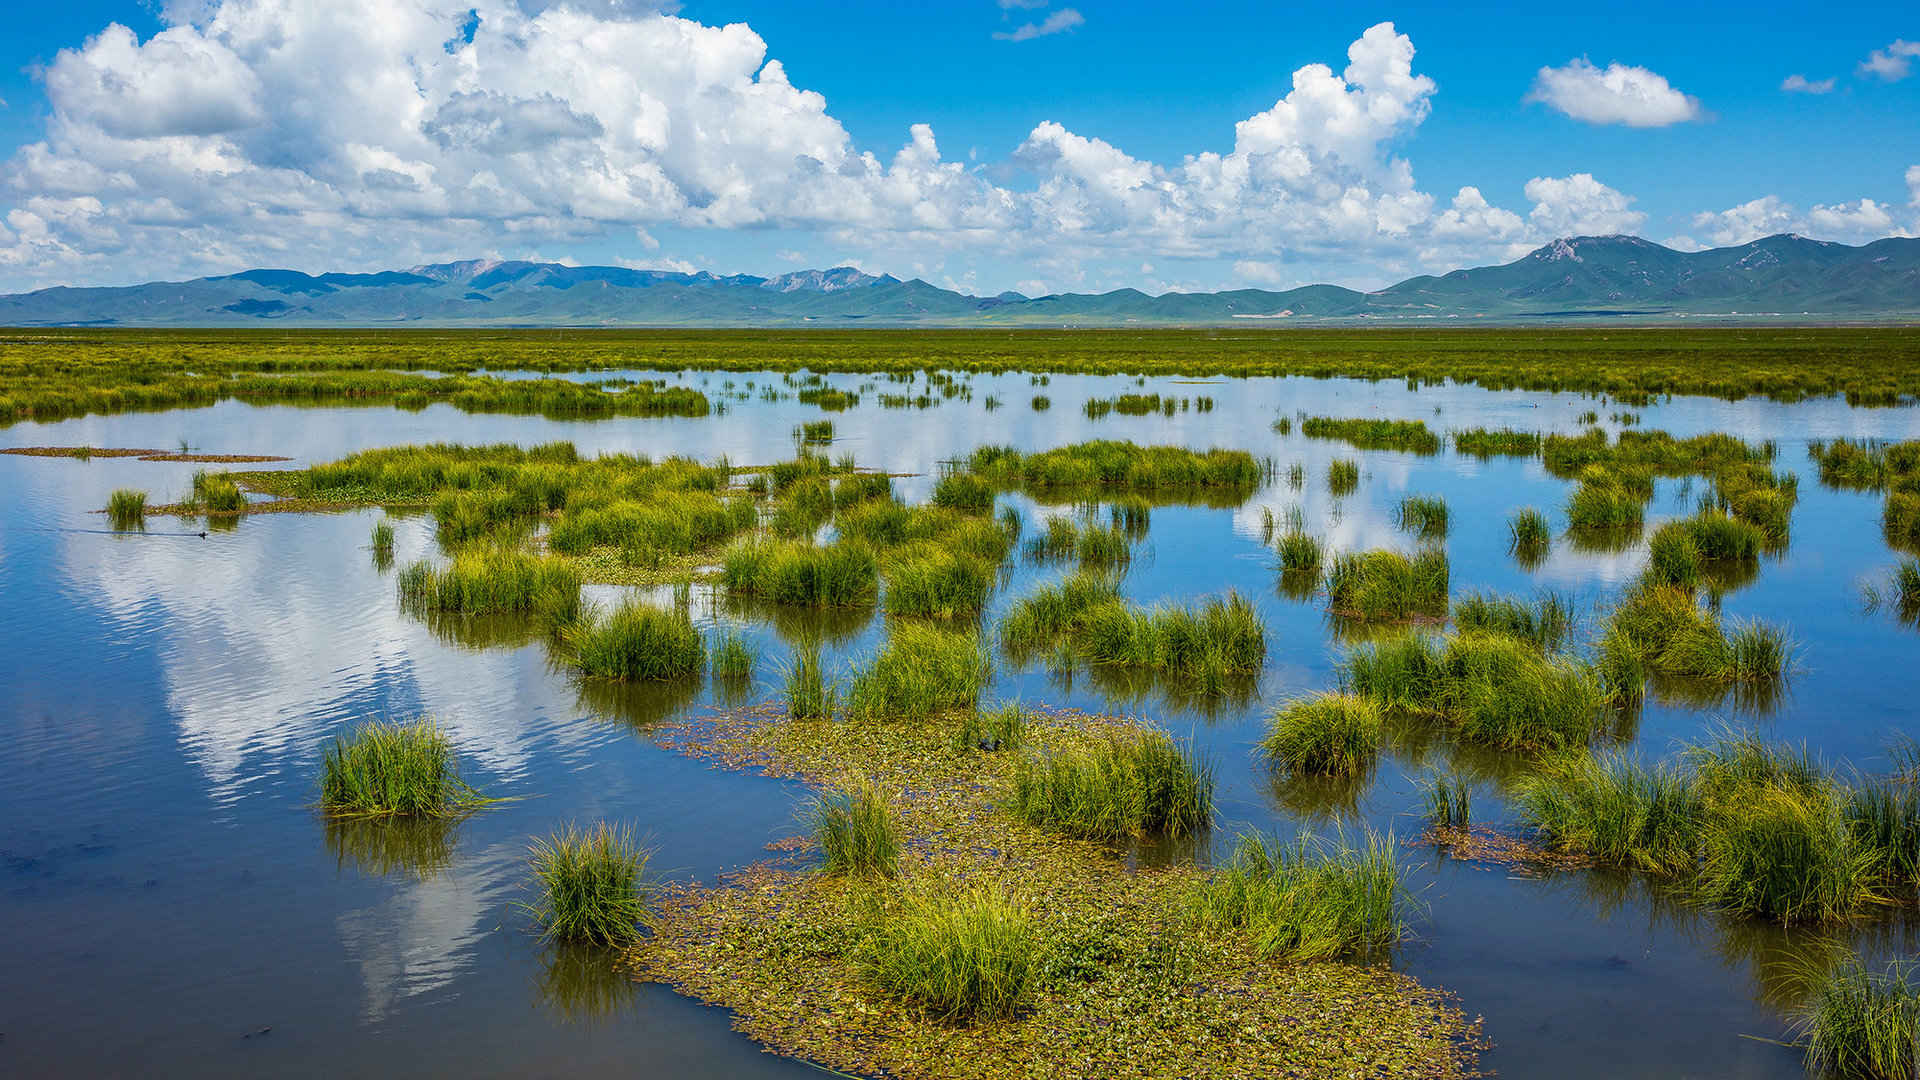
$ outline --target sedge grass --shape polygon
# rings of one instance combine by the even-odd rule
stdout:
[[[1365,552],[1344,554],[1336,558],[1329,569],[1326,582],[1330,609],[1337,615],[1367,621],[1402,621],[1417,615],[1440,617],[1446,613],[1449,576],[1449,565],[1445,553],[1436,549],[1423,549],[1410,558],[1396,551],[1378,549]]]
[[[751,678],[758,657],[739,630],[730,628],[722,633],[712,647],[710,666],[711,673],[716,678],[737,680]]]
[[[128,489],[117,489],[111,493],[105,512],[112,527],[119,530],[129,530],[143,527],[146,513],[147,495],[144,491]]]
[[[1545,514],[1535,508],[1527,507],[1516,512],[1509,520],[1509,550],[1524,566],[1537,566],[1550,552],[1552,541],[1551,529]]]
[[[684,611],[669,611],[631,600],[605,614],[589,613],[567,628],[563,636],[578,670],[587,675],[627,682],[662,680],[699,675],[707,664],[706,642]]]
[[[391,564],[394,554],[395,530],[391,522],[384,519],[375,523],[370,533],[370,545],[375,562],[383,568]]]
[[[1503,634],[1528,642],[1544,652],[1558,652],[1571,636],[1574,626],[1573,605],[1564,595],[1545,589],[1530,604],[1523,600],[1481,592],[1469,593],[1454,602],[1452,613],[1455,625],[1459,630]]]
[[[1028,711],[1017,703],[1010,703],[993,710],[975,710],[967,713],[954,734],[954,744],[957,749],[995,752],[1017,749],[1025,744],[1032,719]]]
[[[1268,960],[1301,962],[1377,958],[1406,936],[1406,892],[1392,837],[1368,833],[1363,844],[1353,848],[1342,841],[1329,843],[1304,834],[1290,843],[1254,835],[1242,836],[1230,861],[1194,890],[1187,904],[1191,920],[1204,932],[1232,931],[1245,935],[1258,956]]]
[[[995,585],[995,568],[986,562],[928,543],[890,555],[885,566],[885,609],[890,615],[948,617],[977,616],[984,607]]]
[[[1364,773],[1376,763],[1383,737],[1384,718],[1376,700],[1354,694],[1324,693],[1287,702],[1273,713],[1260,747],[1277,765],[1297,775],[1350,776]]]
[[[823,854],[823,870],[829,874],[874,877],[895,877],[898,872],[902,841],[901,830],[887,796],[870,782],[862,782],[846,790],[826,792],[817,798],[807,814],[808,825]]]
[[[1035,919],[1026,906],[994,883],[968,885],[916,884],[903,890],[875,911],[857,959],[864,979],[877,990],[930,1017],[956,1024],[1011,1017],[1030,997],[1040,969],[1041,947]]]
[[[1445,499],[1437,496],[1406,496],[1397,508],[1397,520],[1400,528],[1416,534],[1423,539],[1444,538],[1448,532],[1449,520],[1449,509]]]
[[[1016,762],[1007,798],[1008,811],[1024,821],[1080,837],[1108,840],[1155,835],[1190,835],[1206,829],[1212,821],[1215,779],[1211,767],[1196,760],[1165,734],[1151,731],[1114,732],[1086,747],[1025,756]]]
[[[838,703],[838,688],[826,678],[820,645],[814,641],[805,641],[796,648],[791,658],[781,667],[782,695],[786,703],[788,716],[795,720],[831,720]]]
[[[1600,675],[1591,665],[1571,658],[1544,654],[1530,643],[1502,634],[1460,633],[1441,638],[1415,632],[1355,646],[1340,662],[1340,678],[1346,690],[1375,700],[1382,707],[1404,715],[1428,717],[1447,724],[1463,742],[1501,750],[1542,751],[1585,745],[1601,730],[1609,697]]]
[[[560,558],[536,556],[510,549],[484,548],[461,551],[450,563],[438,568],[423,560],[403,568],[396,582],[403,604],[424,611],[471,614],[534,613],[561,625],[574,620],[579,611],[580,572]]]
[[[1348,459],[1340,459],[1331,463],[1328,468],[1327,479],[1329,493],[1337,498],[1353,493],[1357,488],[1360,476],[1358,462]]]
[[[415,817],[445,817],[463,813],[488,801],[460,778],[452,742],[445,731],[426,719],[407,723],[373,721],[333,739],[323,756],[320,805],[328,814],[355,817],[400,816]]]
[[[853,676],[846,695],[846,713],[849,718],[867,720],[921,719],[952,710],[973,709],[992,672],[991,659],[975,634],[912,622],[893,623],[887,642],[877,655]]]
[[[635,841],[631,828],[602,823],[586,830],[570,824],[548,838],[536,839],[530,847],[530,860],[537,893],[534,901],[526,906],[545,940],[602,946],[627,944],[640,939],[642,928],[651,923],[646,876],[650,853]]]
[[[1796,1019],[1796,1028],[1803,1041],[1806,1066],[1811,1074],[1842,1080],[1911,1080],[1920,1073],[1920,994],[1911,960],[1898,962],[1881,971],[1870,970],[1856,957],[1850,957],[1833,969],[1820,973],[1817,990]]]
[[[1471,785],[1463,779],[1435,772],[1421,779],[1420,786],[1427,808],[1427,819],[1430,827],[1438,829],[1465,830],[1471,826]]]

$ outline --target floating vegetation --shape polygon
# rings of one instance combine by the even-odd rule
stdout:
[[[632,943],[652,920],[648,900],[652,890],[645,879],[650,853],[636,842],[630,828],[601,823],[588,830],[569,825],[548,838],[536,840],[530,848],[530,858],[537,895],[526,908],[546,940],[605,946]]]
[[[900,831],[887,796],[872,783],[861,783],[847,790],[827,792],[818,797],[808,813],[809,828],[823,853],[823,869],[826,873],[890,877],[898,873],[901,842]]]
[[[1402,913],[1406,899],[1393,839],[1368,833],[1362,848],[1327,843],[1305,834],[1289,844],[1254,835],[1242,836],[1231,860],[1195,890],[1188,904],[1191,918],[1203,931],[1237,931],[1264,960],[1303,961],[1378,957],[1407,935]]]
[[[1440,722],[1463,742],[1507,751],[1539,751],[1584,746],[1603,729],[1612,695],[1596,668],[1576,659],[1544,653],[1532,643],[1502,634],[1473,632],[1438,637],[1414,632],[1357,646],[1346,653],[1339,666],[1341,685],[1349,692],[1369,698],[1395,714]]]
[[[1336,497],[1343,497],[1352,493],[1357,489],[1360,475],[1358,462],[1347,459],[1339,459],[1329,464],[1327,476],[1329,493]]]
[[[1300,431],[1305,437],[1341,441],[1359,449],[1376,450],[1395,450],[1427,455],[1438,453],[1442,441],[1421,421],[1350,419],[1340,419],[1325,417],[1307,417],[1300,422]]]
[[[604,615],[589,612],[565,631],[563,640],[571,651],[573,663],[585,675],[622,681],[663,680],[698,675],[706,668],[706,642],[685,612],[664,610],[636,601],[627,601]]]
[[[332,740],[323,756],[320,805],[329,814],[350,817],[446,817],[465,813],[489,801],[460,778],[451,738],[430,720],[406,722],[372,721]]]
[[[1116,731],[1083,746],[1024,756],[1015,763],[1008,799],[1009,812],[1028,822],[1079,837],[1108,840],[1156,835],[1190,835],[1211,825],[1215,779],[1211,767],[1198,762],[1163,733],[1152,731]]]
[[[845,699],[848,718],[872,721],[923,719],[949,710],[973,709],[992,672],[991,659],[975,635],[921,623],[905,622],[893,624],[886,644],[868,664],[854,674]]]
[[[143,490],[117,489],[111,493],[105,512],[113,528],[120,530],[130,530],[144,527],[147,502],[147,495]]]
[[[1422,539],[1445,538],[1449,523],[1449,509],[1445,499],[1437,496],[1406,496],[1397,507],[1397,521],[1401,529],[1415,533]]]
[[[1440,618],[1446,615],[1449,583],[1449,565],[1445,552],[1429,547],[1409,557],[1399,552],[1383,549],[1337,555],[1328,571],[1326,585],[1329,596],[1329,610],[1342,617],[1366,621],[1401,621],[1417,616]]]
[[[1287,702],[1273,713],[1260,747],[1277,765],[1296,774],[1342,776],[1362,774],[1374,767],[1383,738],[1384,718],[1376,700],[1355,694],[1323,693]]]

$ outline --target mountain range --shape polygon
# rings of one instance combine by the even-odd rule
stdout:
[[[1151,295],[1130,288],[1096,294],[970,296],[926,283],[840,267],[763,277],[478,259],[374,273],[309,273],[260,268],[225,276],[117,287],[57,287],[0,297],[0,325],[17,326],[763,326],[1036,326],[1394,324],[1427,319],[1474,319],[1510,323],[1611,317],[1652,321],[1686,317],[1766,317],[1802,323],[1920,318],[1920,239],[1890,238],[1857,247],[1782,234],[1731,247],[1685,253],[1632,236],[1577,237],[1553,241],[1510,263],[1415,277],[1371,293],[1325,284],[1280,291],[1245,290]]]

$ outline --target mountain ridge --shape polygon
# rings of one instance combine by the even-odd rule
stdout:
[[[598,326],[665,327],[894,326],[1082,326],[1355,323],[1447,319],[1524,322],[1602,317],[1661,319],[1752,316],[1832,321],[1920,316],[1920,238],[1890,238],[1855,247],[1783,233],[1730,247],[1683,252],[1631,235],[1558,238],[1508,263],[1416,276],[1370,293],[1322,283],[1278,291],[1247,289],[1152,295],[1130,288],[1101,293],[975,296],[842,265],[769,276],[484,259],[463,260],[366,273],[322,273],[263,267],[215,277],[108,287],[59,286],[0,297],[0,326]]]

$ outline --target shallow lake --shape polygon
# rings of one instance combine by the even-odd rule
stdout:
[[[9,917],[0,922],[0,1070],[10,1075],[548,1074],[605,1068],[672,1076],[818,1075],[731,1032],[727,1015],[536,941],[523,914],[526,843],[564,821],[625,820],[647,836],[667,874],[709,881],[795,833],[803,786],[713,767],[655,744],[648,725],[713,701],[704,686],[588,694],[535,643],[448,638],[398,609],[392,577],[373,566],[366,538],[380,511],[250,516],[226,531],[154,516],[143,533],[115,535],[96,511],[121,486],[167,501],[186,490],[195,465],[0,456],[0,879]],[[1268,630],[1268,666],[1255,687],[1205,706],[1155,690],[1002,665],[989,698],[1141,713],[1197,744],[1219,773],[1217,843],[1245,829],[1420,830],[1418,778],[1449,753],[1398,747],[1361,788],[1336,792],[1276,782],[1253,748],[1275,703],[1331,684],[1340,646],[1318,601],[1282,595],[1264,528],[1295,507],[1334,550],[1414,546],[1392,512],[1405,493],[1442,494],[1451,506],[1452,591],[1556,588],[1575,598],[1587,631],[1645,561],[1645,546],[1585,553],[1564,542],[1531,571],[1507,553],[1507,516],[1528,504],[1558,515],[1572,487],[1532,460],[1374,452],[1271,430],[1279,415],[1422,419],[1438,431],[1479,426],[1576,433],[1584,411],[1622,408],[1573,395],[1299,379],[1180,380],[974,376],[970,396],[915,410],[861,406],[835,414],[833,452],[897,473],[902,498],[924,500],[942,464],[993,442],[1037,450],[1093,438],[1245,449],[1277,463],[1276,477],[1237,508],[1159,506],[1125,576],[1125,593],[1146,604],[1238,591],[1254,602]],[[1590,872],[1532,876],[1403,848],[1421,910],[1394,963],[1485,1019],[1486,1067],[1511,1076],[1804,1076],[1797,1052],[1777,1045],[1792,998],[1777,973],[1808,940],[1666,902],[1636,883]],[[1814,747],[1827,761],[1881,768],[1890,737],[1914,733],[1920,632],[1863,605],[1860,584],[1891,568],[1876,495],[1822,489],[1804,451],[1815,437],[1920,438],[1920,410],[1683,398],[1635,409],[1642,428],[1776,441],[1776,467],[1801,475],[1790,549],[1725,598],[1725,611],[1785,625],[1799,648],[1787,694],[1764,709],[1649,699],[1627,741],[1643,755],[1662,757],[1726,724]],[[0,445],[177,446],[208,452],[284,454],[293,468],[367,448],[413,442],[574,442],[584,454],[618,450],[763,464],[793,455],[792,429],[820,409],[750,393],[708,417],[574,422],[429,409],[255,407],[238,404],[0,428]],[[514,797],[394,858],[313,810],[322,745],[365,717],[436,716],[457,740],[469,778],[490,794]],[[696,586],[695,620],[742,626],[759,647],[763,698],[789,623],[742,614]],[[1213,399],[1213,410],[1087,419],[1083,402],[1128,391]],[[878,615],[839,628],[830,666],[869,656],[884,632]],[[1064,572],[1015,558],[987,614]],[[1705,484],[1660,480],[1647,524],[1686,515]],[[398,520],[397,562],[435,552],[430,517]],[[1913,951],[1905,927],[1878,925],[1844,939],[1872,954]],[[1361,461],[1358,491],[1333,499],[1324,474],[1337,457]],[[670,375],[717,396],[722,383],[780,385],[779,375]],[[1053,509],[1007,495],[1032,529]],[[1492,785],[1480,784],[1476,816],[1501,817]],[[1500,763],[1458,758],[1453,766],[1489,777]],[[1295,462],[1307,473],[1299,491],[1284,476]]]

